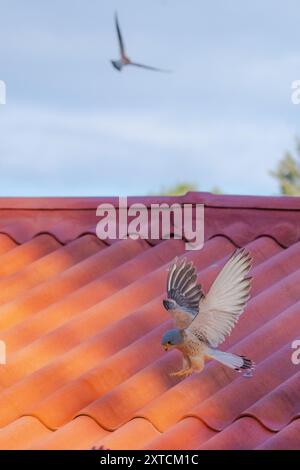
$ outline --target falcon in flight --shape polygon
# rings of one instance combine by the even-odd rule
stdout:
[[[124,43],[121,32],[118,20],[117,13],[115,13],[115,22],[118,39],[119,46],[120,52],[120,59],[115,60],[111,60],[112,65],[119,71],[121,71],[124,66],[130,65],[150,70],[155,71],[168,73],[170,71],[146,65],[134,62],[131,61],[126,54],[125,49]]]
[[[204,295],[201,285],[197,283],[197,271],[192,262],[174,260],[169,270],[167,281],[167,299],[163,300],[163,305],[173,318],[174,328],[166,332],[162,339],[162,345],[166,351],[174,347],[180,350],[183,356],[183,364],[182,369],[170,375],[177,376],[187,376],[193,373],[203,371],[206,359],[214,359],[226,366],[239,372],[244,371],[246,376],[251,376],[255,365],[251,360],[245,357],[221,351],[217,348],[231,332],[244,310],[250,296],[251,280],[249,274],[252,260],[249,254],[243,249],[238,249],[233,254],[219,273],[206,296]]]

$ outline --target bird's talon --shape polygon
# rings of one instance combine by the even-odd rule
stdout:
[[[179,371],[177,372],[173,372],[169,373],[169,375],[170,377],[174,377],[179,375]]]
[[[193,371],[193,370],[189,368],[190,369],[183,369],[176,372],[173,372],[169,374],[172,377],[179,377],[186,376],[190,375]]]

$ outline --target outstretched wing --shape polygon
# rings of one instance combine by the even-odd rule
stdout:
[[[171,71],[170,70],[162,69],[146,65],[134,62],[130,62],[129,66],[130,65],[131,65],[135,66],[149,70],[160,72],[167,73],[171,73]]]
[[[200,284],[197,284],[197,272],[195,267],[192,262],[188,262],[184,259],[180,261],[176,258],[173,262],[169,270],[167,281],[167,297],[177,304],[175,308],[177,315],[173,315],[177,327],[179,323],[185,323],[185,327],[191,322],[194,316],[198,314],[199,303],[204,294],[203,293]]]
[[[248,275],[251,267],[251,257],[243,248],[235,251],[218,275],[211,287],[206,297],[202,298],[199,305],[199,312],[187,329],[202,340],[208,342],[211,346],[216,347],[225,340],[225,336],[229,335],[234,326],[243,312],[250,295],[251,279]]]
[[[121,32],[119,25],[117,13],[115,13],[115,22],[118,38],[119,45],[120,49],[120,52],[122,57],[125,57],[125,48]]]

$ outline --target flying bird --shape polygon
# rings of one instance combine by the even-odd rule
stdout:
[[[131,61],[126,54],[125,49],[124,43],[121,32],[118,20],[117,13],[115,13],[115,22],[118,39],[119,46],[120,52],[120,59],[116,60],[111,60],[112,65],[119,71],[121,71],[124,66],[130,65],[150,70],[155,71],[169,73],[170,71],[150,66],[134,62]]]
[[[187,376],[193,373],[202,371],[206,360],[214,359],[226,366],[239,372],[245,371],[245,376],[251,376],[255,366],[254,362],[244,356],[221,351],[217,348],[231,332],[244,310],[250,296],[251,280],[249,274],[252,260],[249,254],[243,249],[238,249],[233,254],[219,273],[206,296],[200,284],[197,284],[197,271],[192,262],[174,260],[169,270],[167,281],[167,299],[163,300],[163,305],[173,318],[174,328],[166,332],[162,339],[162,345],[166,351],[172,348],[177,348],[183,354],[183,364],[181,370],[170,374],[174,376]]]

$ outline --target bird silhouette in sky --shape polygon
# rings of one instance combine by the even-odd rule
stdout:
[[[169,73],[171,71],[167,70],[158,68],[131,61],[128,57],[125,52],[125,48],[119,24],[118,19],[117,13],[115,13],[115,22],[118,39],[120,51],[120,59],[115,60],[111,60],[113,67],[119,71],[121,71],[123,67],[129,65],[154,71],[161,72]]]

